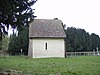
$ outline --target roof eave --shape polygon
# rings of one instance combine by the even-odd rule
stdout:
[[[41,39],[49,38],[54,39],[52,38],[57,39],[65,39],[67,37],[28,37],[31,39],[36,39],[43,38]]]

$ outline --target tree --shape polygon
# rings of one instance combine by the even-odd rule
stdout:
[[[29,29],[28,26],[23,26],[21,31],[19,31],[18,36],[18,38],[20,46],[20,51],[22,49],[23,50],[23,54],[27,55],[28,54],[28,50],[29,38],[29,32],[28,34]]]
[[[32,4],[33,6],[34,4],[37,0],[1,0],[0,3],[0,37],[2,33],[6,33],[6,31],[7,33],[6,28],[9,29],[10,24],[12,28],[15,28],[20,29],[22,26],[27,25],[28,25],[29,22],[33,20],[35,16],[32,14],[34,14],[33,10],[35,10],[31,8]]]
[[[13,55],[22,53],[21,52],[21,48],[23,50],[23,54],[27,55],[28,54],[28,50],[29,38],[28,39],[29,35],[28,30],[29,32],[28,28],[29,30],[28,26],[24,26],[23,25],[22,30],[21,29],[17,35],[14,33],[12,33],[14,34],[10,36],[9,50],[9,54],[10,53]]]
[[[65,29],[66,37],[66,50],[69,51],[74,51],[75,50],[74,47],[75,43],[74,45],[74,40],[76,32],[76,28],[70,27],[72,28],[68,27],[66,31]]]
[[[8,50],[9,42],[9,37],[6,35],[5,35],[2,40],[2,50],[6,50],[7,51]]]
[[[2,40],[1,31],[0,34],[0,51],[2,48]]]
[[[36,16],[34,16],[34,11],[33,13],[34,9],[31,8],[32,4],[33,6],[34,4],[37,0],[1,0],[0,3],[0,49],[1,51],[2,40],[2,36],[5,34],[7,34],[7,30],[9,29],[9,25],[10,26],[15,29],[15,27],[18,31],[22,30],[22,26],[28,26],[29,24]]]
[[[5,34],[2,38],[2,51],[4,55],[4,58],[6,53],[7,53],[9,45],[9,37],[6,35]]]
[[[90,40],[89,41],[91,49],[91,50],[95,49],[96,51],[96,48],[100,46],[100,40],[99,36],[93,33],[90,35]]]
[[[65,39],[66,43],[66,50],[69,51],[93,51],[93,49],[96,49],[98,47],[100,51],[100,46],[99,48],[100,44],[100,40],[99,36],[93,33],[91,35],[88,33],[83,29],[77,29],[73,27],[68,27],[66,31],[65,29],[66,37],[66,41]]]
[[[13,55],[21,53],[20,52],[19,48],[20,46],[18,38],[14,32],[10,37],[9,48],[8,49],[8,53],[9,53]]]

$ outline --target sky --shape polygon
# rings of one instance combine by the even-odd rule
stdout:
[[[67,27],[73,27],[85,29],[86,31],[90,33],[94,33],[100,36],[100,27],[99,29],[100,21],[100,0],[39,0],[31,7],[36,10],[33,12],[35,12],[34,15],[37,16],[37,19],[52,19],[57,18],[63,21],[64,25],[65,23]]]

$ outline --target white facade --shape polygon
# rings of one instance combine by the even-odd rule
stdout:
[[[31,22],[29,26],[30,26],[29,29],[29,47],[28,56],[30,56],[34,58],[38,58],[53,57],[65,57],[65,43],[64,38],[66,38],[66,35],[64,31],[63,23],[62,21],[58,19],[53,19],[55,20],[51,19],[36,19],[32,22]]]
[[[51,57],[65,57],[65,43],[63,38],[59,39],[51,38],[53,39],[48,38],[46,39],[40,38],[36,38],[38,39],[30,39],[30,44],[31,44],[30,46],[30,50],[33,50],[28,52],[30,52],[29,54],[31,57],[31,54],[33,58],[38,58]]]

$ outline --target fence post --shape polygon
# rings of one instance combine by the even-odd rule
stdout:
[[[97,51],[97,55],[99,55],[98,46],[96,49]]]
[[[21,56],[23,51],[21,48]]]

